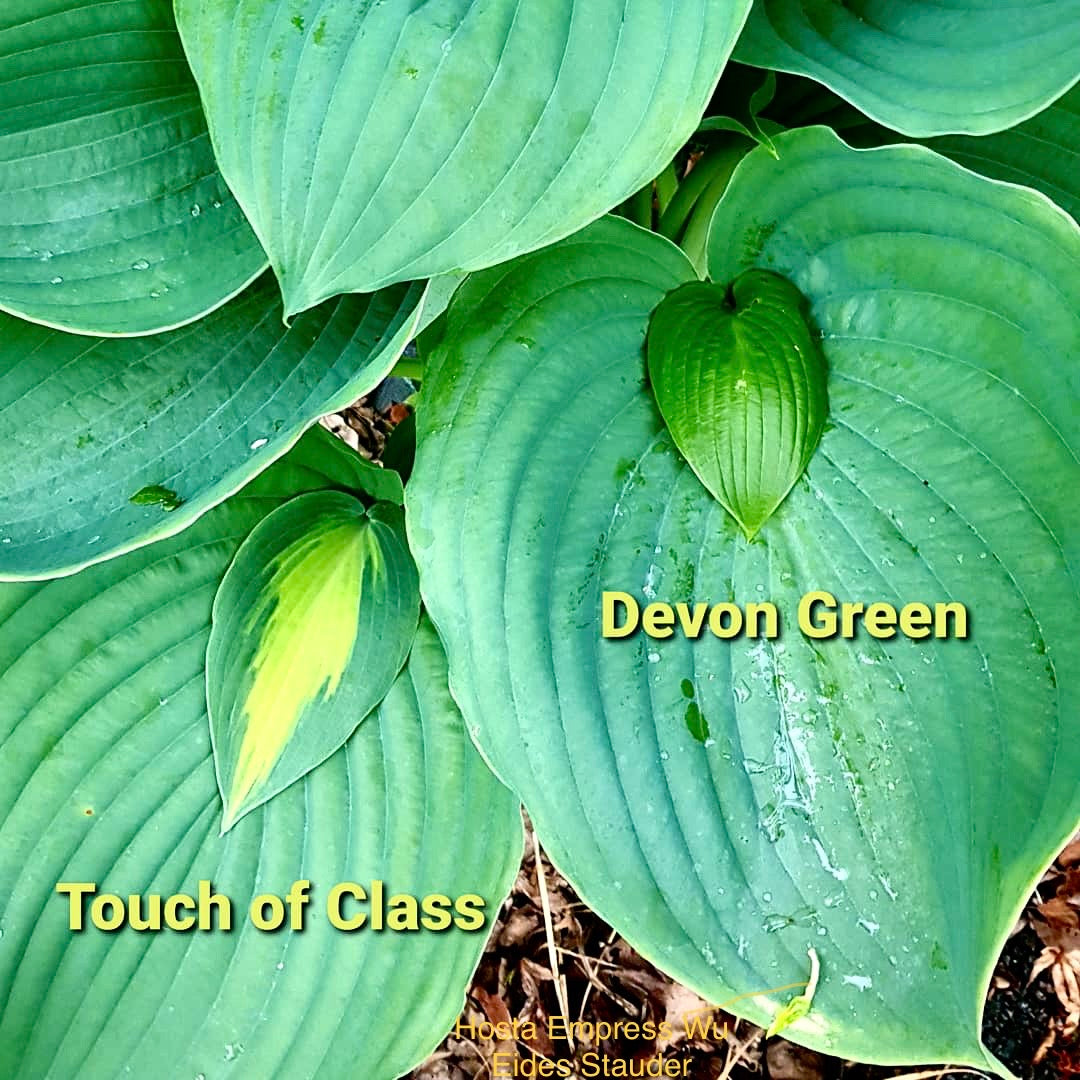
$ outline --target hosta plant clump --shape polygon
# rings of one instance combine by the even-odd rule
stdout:
[[[521,806],[555,865],[587,904],[646,958],[699,996],[792,1041],[867,1064],[967,1066],[1009,1078],[1026,1066],[982,1038],[983,1007],[997,958],[1027,897],[1080,820],[1080,663],[1071,644],[1080,598],[1080,169],[1077,0],[1023,6],[703,0],[688,3],[143,0],[101,5],[15,0],[0,15],[0,762],[0,1074],[24,1080],[132,1075],[393,1080],[423,1061],[453,1024],[522,857]],[[396,428],[377,464],[313,425],[394,376]],[[582,1050],[554,1037],[560,1069]]]

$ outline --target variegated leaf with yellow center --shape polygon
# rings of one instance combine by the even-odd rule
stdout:
[[[332,755],[384,697],[408,656],[420,613],[417,574],[405,541],[402,510],[383,502],[368,510],[356,498],[337,491],[301,495],[268,515],[241,546],[217,593],[207,654],[207,690],[216,769],[224,806],[222,832]]]

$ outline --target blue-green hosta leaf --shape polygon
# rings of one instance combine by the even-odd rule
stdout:
[[[1075,219],[1080,222],[1080,87],[1076,87],[1038,114],[1015,128],[982,138],[967,136],[945,136],[927,141],[927,145],[972,170],[993,178],[1031,187],[1046,194]]]
[[[245,540],[222,582],[214,603],[213,626],[207,652],[207,696],[218,781],[224,805],[223,832],[336,752],[386,694],[405,661],[415,635],[420,606],[416,571],[404,535],[404,515],[399,507],[379,502],[368,512],[356,498],[340,491],[302,494],[268,515]]]
[[[41,323],[83,333],[106,335],[150,333],[189,322],[216,308],[251,282],[267,266],[267,258],[216,166],[195,83],[186,63],[168,0],[91,4],[81,0],[6,0],[0,18],[0,307]]]
[[[1048,196],[1075,219],[1080,221],[1080,87],[1075,87],[1037,115],[1011,129],[987,136],[949,135],[919,141],[984,176],[1033,188]],[[861,147],[877,146],[902,141],[896,133],[859,117],[848,115],[841,133],[846,142]],[[828,109],[826,99],[819,104]],[[823,118],[814,123],[826,123]]]
[[[926,136],[954,133],[984,134],[1004,130],[1035,114],[1080,80],[1080,0],[1051,0],[1034,4],[1021,0],[963,0],[959,3],[933,4],[917,0],[865,0],[857,5],[836,0],[760,0],[754,6],[735,55],[743,63],[810,76],[829,87],[877,121],[909,135]]]
[[[643,346],[651,310],[692,271],[666,240],[608,220],[546,251],[470,279],[456,296],[428,370],[418,414],[419,449],[405,504],[425,602],[447,646],[455,695],[489,762],[523,798],[543,842],[585,900],[650,959],[713,1002],[754,993],[731,1007],[767,1026],[790,996],[763,991],[806,981],[808,946],[821,960],[813,1007],[784,1034],[847,1057],[887,1063],[963,1062],[992,1067],[978,1041],[982,1002],[995,958],[1034,882],[1080,819],[1080,658],[1073,643],[1080,598],[1080,279],[1080,230],[1040,195],[981,179],[919,146],[856,152],[822,129],[777,136],[778,161],[758,148],[738,168],[713,224],[710,273],[725,282],[754,266],[782,273],[806,295],[828,359],[831,421],[803,477],[752,543],[704,488],[675,447],[646,384]],[[628,591],[637,602],[774,602],[782,637],[690,638],[601,640],[603,591]],[[816,589],[853,603],[963,602],[971,615],[967,640],[809,639],[797,629],[799,598]]]
[[[513,797],[498,785],[470,744],[447,689],[446,663],[433,628],[423,623],[404,672],[366,723],[324,764],[220,837],[220,809],[204,696],[204,665],[214,594],[241,541],[267,512],[304,490],[350,486],[352,467],[342,445],[315,431],[256,481],[180,535],[59,581],[0,584],[0,1075],[28,1080],[119,1077],[367,1077],[390,1080],[423,1059],[454,1021],[487,934],[461,931],[407,933],[333,930],[325,915],[328,892],[338,882],[384,880],[388,894],[480,894],[490,922],[513,881],[521,851],[520,820]],[[66,899],[55,892],[58,881],[95,882],[103,893],[195,894],[202,879],[232,900],[233,930],[208,933],[69,931]],[[246,913],[254,895],[285,891],[304,878],[313,886],[303,932],[260,933]],[[349,900],[346,915],[365,909]]]
[[[629,4],[582,0],[521,4],[514,0],[388,0],[376,4],[342,0],[177,0],[177,21],[200,88],[220,166],[261,240],[281,281],[288,313],[301,311],[336,293],[372,290],[393,282],[488,266],[557,240],[616,205],[659,173],[696,127],[746,17],[750,0],[643,0]]]
[[[687,283],[666,296],[651,316],[647,344],[649,380],[673,440],[703,483],[752,539],[802,475],[820,439],[827,412],[827,365],[812,327],[807,322],[805,299],[791,283],[771,272],[751,268],[727,286],[702,282]]]
[[[372,462],[356,454],[354,462],[354,470],[356,474],[354,489],[369,502],[387,502],[399,507],[404,505],[404,486],[402,476],[394,468],[379,462]]]
[[[284,327],[280,297],[269,273],[239,297],[196,324],[151,339],[88,339],[0,315],[0,554],[0,579],[48,577],[68,572],[181,530],[279,457],[319,415],[341,408],[375,386],[387,373],[408,342],[420,313],[422,286],[397,285],[368,296],[352,296],[328,303]]]
[[[947,135],[917,140],[983,176],[1031,187],[1048,196],[1075,219],[1080,221],[1080,86],[1076,86],[1036,115],[1008,130],[988,135]],[[824,125],[835,129],[848,144],[862,148],[880,146],[911,140],[886,127],[875,123],[824,87],[803,78],[786,77],[780,84],[780,92],[770,106],[770,121],[788,127]]]

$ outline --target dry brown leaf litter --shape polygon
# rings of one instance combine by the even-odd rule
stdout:
[[[368,460],[379,460],[387,438],[393,429],[408,413],[404,405],[394,405],[384,412],[379,412],[369,405],[366,398],[340,412],[320,418],[320,424]]]

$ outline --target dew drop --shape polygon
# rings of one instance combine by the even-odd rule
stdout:
[[[150,267],[149,261],[145,259],[140,259],[132,264],[132,269],[139,272],[148,270]]]
[[[64,280],[62,276],[56,276],[51,279],[51,284],[58,285],[62,284]]]

